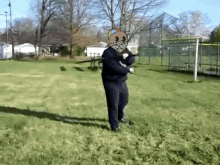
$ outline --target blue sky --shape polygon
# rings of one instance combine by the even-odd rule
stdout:
[[[192,11],[199,10],[204,14],[207,14],[211,21],[207,26],[207,27],[211,27],[212,29],[220,23],[220,16],[219,18],[220,12],[220,0],[209,0],[168,0],[168,3],[161,9],[157,11],[157,13],[161,13],[166,12],[174,16],[178,17],[178,14],[185,11],[192,10]],[[30,14],[29,7],[31,2],[35,1],[33,0],[11,0],[12,8],[12,18],[25,17],[29,16]],[[8,6],[9,0],[0,0],[1,1],[0,6],[0,14],[4,14],[4,10],[9,12],[9,8]],[[0,22],[0,28],[4,28],[6,27],[6,23],[4,22]],[[0,21],[5,21],[6,19],[5,15],[0,15]],[[8,20],[10,20],[9,15],[8,16]]]

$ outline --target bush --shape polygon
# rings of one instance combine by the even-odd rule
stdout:
[[[77,46],[76,51],[75,49],[76,56],[81,56],[84,50],[83,47]]]
[[[70,56],[71,52],[72,51],[66,50],[64,56]]]
[[[24,54],[19,52],[15,52],[17,53],[14,53],[15,57],[16,60],[20,60],[24,58]]]
[[[69,54],[67,53],[71,51],[67,51],[67,47],[65,46],[60,46],[60,56],[67,56]]]

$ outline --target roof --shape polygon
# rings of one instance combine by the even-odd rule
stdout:
[[[23,47],[31,47],[35,46],[29,43],[25,43],[23,44],[18,45],[16,46]]]
[[[106,47],[107,45],[107,43],[100,41],[102,42],[99,42],[100,47]]]

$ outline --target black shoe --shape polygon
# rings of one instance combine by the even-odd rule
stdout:
[[[112,131],[117,132],[119,131],[120,125],[120,123],[116,128],[112,128]]]
[[[123,119],[125,118],[118,120],[118,121],[122,123],[131,125],[135,124],[135,121],[131,120],[133,121],[131,121],[127,119]]]
[[[123,119],[125,118],[117,120],[122,123],[128,123],[129,122],[128,119]]]

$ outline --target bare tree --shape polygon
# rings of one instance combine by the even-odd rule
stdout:
[[[187,11],[179,14],[179,18],[181,23],[180,23],[179,27],[180,26],[182,30],[182,34],[184,35],[188,35],[189,37],[193,35],[208,35],[209,32],[210,34],[210,29],[206,27],[205,28],[206,23],[210,21],[208,17],[203,14],[199,11]]]
[[[36,0],[34,5],[32,6],[31,7],[31,11],[33,11],[35,12],[37,17],[38,17],[39,23],[36,30],[36,37],[40,37],[38,39],[36,38],[36,40],[38,44],[39,48],[37,57],[39,58],[39,54],[41,51],[41,46],[42,38],[46,36],[45,31],[45,27],[46,29],[47,24],[51,18],[57,11],[59,9],[59,5],[61,4],[59,0]]]
[[[97,33],[97,37],[99,41],[102,40],[102,33],[100,29]]]
[[[43,44],[48,44],[52,45],[53,44],[58,45],[66,43],[70,43],[71,39],[70,34],[69,36],[69,32],[65,27],[66,23],[65,19],[58,17],[56,17],[56,13],[50,20],[50,21],[45,29],[47,36],[43,38],[42,43]]]
[[[62,0],[62,5],[60,8],[60,12],[58,17],[62,17],[67,20],[66,24],[69,29],[69,33],[71,36],[71,57],[74,57],[73,51],[76,45],[76,40],[74,36],[78,33],[80,29],[83,30],[84,26],[88,25],[90,23],[95,20],[96,16],[92,13],[94,13],[91,2],[93,1],[89,0]]]
[[[34,22],[31,18],[27,17],[28,18],[16,18],[14,21],[14,31],[18,33],[15,34],[15,42],[17,42],[17,44],[21,44],[27,42],[34,44],[34,40],[32,39],[36,38],[34,36],[34,30],[32,29],[36,28],[34,26]],[[17,37],[17,41],[16,39]]]
[[[82,28],[83,32],[83,35],[87,36],[96,37],[99,30],[98,29],[96,25],[85,25],[83,29]]]
[[[145,27],[140,24],[144,25],[143,21],[144,22],[148,21],[146,20],[147,17],[145,16],[148,12],[158,8],[165,4],[166,0],[94,0],[97,5],[98,12],[100,16],[99,19],[105,22],[106,25],[106,21],[111,23],[112,24],[105,27],[108,28],[113,28],[118,27],[128,34],[128,43],[134,35],[142,29]],[[148,15],[148,20],[149,20],[155,16],[153,15],[149,16]],[[131,29],[131,24],[135,25],[133,29]],[[134,24],[134,20],[136,21]]]

